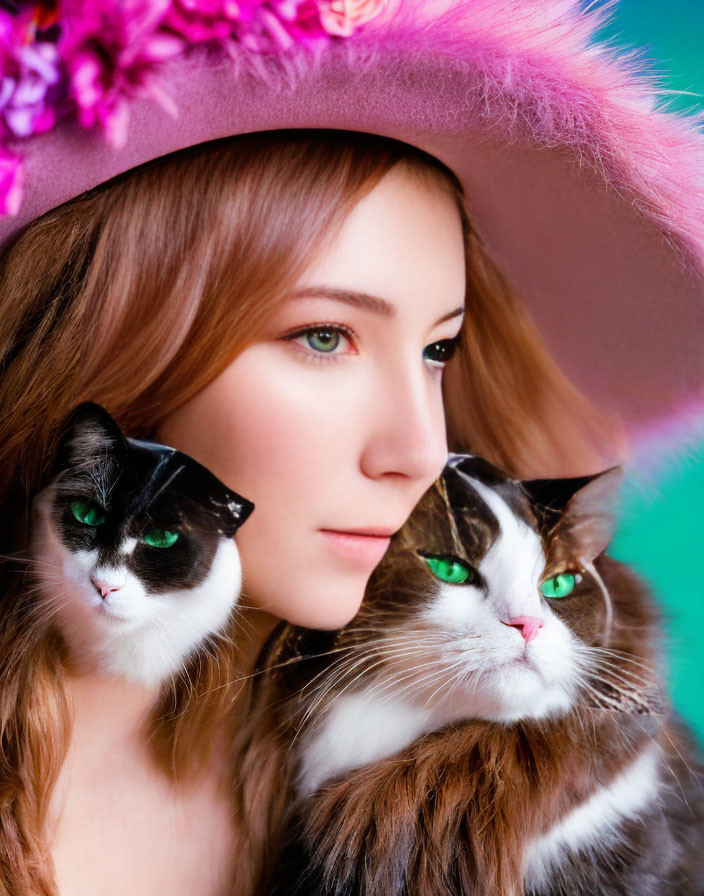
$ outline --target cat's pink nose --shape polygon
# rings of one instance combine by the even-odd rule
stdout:
[[[123,586],[119,584],[114,584],[91,576],[91,581],[101,594],[104,599],[108,594],[121,589]]]
[[[527,643],[536,637],[540,629],[544,626],[544,621],[541,617],[526,616],[524,615],[511,618],[508,622],[503,623],[512,627],[519,628],[522,636]]]

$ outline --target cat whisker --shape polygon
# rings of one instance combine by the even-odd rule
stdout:
[[[40,557],[30,557],[19,558],[14,562],[22,563],[32,567],[39,567],[43,566],[55,570],[59,571],[60,567],[53,562]],[[43,571],[41,575],[47,575]]]
[[[252,604],[248,604],[244,602],[245,595],[241,594],[237,605],[239,610],[258,610],[259,608]]]
[[[685,790],[679,778],[670,764],[662,754],[662,749],[660,752],[660,759],[672,776],[676,783],[682,796],[683,801],[694,820],[696,815],[687,799]],[[691,776],[694,776],[692,769],[684,759],[667,732],[664,725],[658,730],[663,733],[687,769]],[[647,738],[651,740],[658,746],[651,734],[637,720],[635,720]]]
[[[28,556],[23,552],[18,552],[11,554],[0,554],[0,560],[6,560],[11,562],[24,563],[29,563],[33,562],[33,558]]]
[[[356,645],[346,645],[338,649],[352,655],[354,660],[362,662],[364,658],[382,653],[392,656],[395,649],[401,648],[414,650],[423,649],[425,645],[416,644],[405,636],[396,638],[380,639],[368,645],[364,645],[362,650]],[[322,675],[330,674],[331,670],[342,665],[347,661],[344,655],[312,678],[302,690],[301,693],[318,678]],[[311,657],[326,656],[322,653]],[[389,644],[392,649],[387,649]]]
[[[434,699],[436,695],[443,687],[447,687],[448,693],[452,691],[457,684],[466,679],[466,671],[459,659],[453,664],[447,666],[447,673],[452,672],[454,668],[456,670],[449,682],[442,682],[425,701],[424,708]]]
[[[331,681],[342,680],[345,674],[362,665],[369,659],[378,656],[378,652],[372,647],[361,652],[357,651],[352,652],[351,648],[342,648],[344,651],[344,655],[336,659],[325,669],[311,678],[298,693],[298,700],[300,702],[306,690],[310,687],[315,688],[316,683],[322,675],[332,676]],[[341,671],[342,675],[338,676]]]
[[[395,675],[387,677],[381,680],[365,694],[369,697],[374,697],[375,702],[384,703],[392,700],[396,701],[417,684],[419,680],[416,675],[416,671],[420,666],[407,671],[405,675]],[[402,681],[408,681],[408,683],[402,687],[399,686]],[[436,673],[425,673],[432,676]]]
[[[670,736],[665,725],[661,730],[664,735],[691,776],[694,777],[696,776],[694,771],[688,763]]]
[[[433,699],[438,692],[444,689],[449,693],[452,690],[462,681],[466,682],[471,678],[462,662],[458,661],[448,666],[447,663],[441,663],[442,674],[440,683],[433,693],[426,700],[424,707]],[[417,682],[419,695],[422,690],[425,683],[433,678],[438,679],[438,674],[428,674],[422,678]],[[412,683],[409,687],[411,695],[413,695],[413,688],[416,684]],[[448,680],[447,673],[452,672],[453,668],[455,670]]]
[[[603,673],[606,675],[610,675],[621,678],[624,682],[629,681],[633,686],[653,684],[654,679],[653,675],[648,679],[630,672],[614,664],[598,660],[588,664],[585,668],[590,670],[595,674]]]
[[[641,663],[635,664],[637,669],[647,674],[647,677],[623,666],[624,657],[615,656],[601,652],[597,653],[591,648],[577,648],[575,652],[577,660],[584,671],[597,671],[601,669],[609,674],[617,675],[625,679],[632,681],[634,685],[645,685],[652,684],[655,678],[654,671],[645,664]]]
[[[287,660],[236,678],[216,687],[210,690],[215,691],[221,688],[234,684],[247,681],[267,674],[272,671],[296,664],[311,657],[305,656],[297,656]],[[341,650],[349,650],[349,648],[339,648],[323,653],[314,655],[314,657],[323,657],[329,654],[335,653]]]
[[[438,651],[442,650],[443,645],[442,641],[432,642],[427,641],[423,642],[416,642],[404,640],[395,645],[392,645],[390,648],[385,645],[373,645],[375,649],[372,655],[378,654],[391,667],[395,661],[420,653],[427,654],[435,647]]]
[[[327,694],[334,690],[341,682],[361,665],[367,667],[360,672],[353,680],[344,687],[348,687],[362,675],[367,673],[378,666],[384,663],[383,657],[379,658],[377,653],[368,653],[358,659],[349,666],[344,666],[340,669],[332,676],[330,681],[320,688],[321,693],[313,697],[312,702],[304,717],[304,721],[313,713],[322,702]],[[375,658],[377,662],[373,662],[371,666],[368,666],[369,660]],[[298,701],[301,702],[302,694],[302,690],[298,696]]]
[[[597,708],[610,713],[624,713],[627,717],[636,720],[637,714],[633,712],[629,712],[618,705],[617,700],[618,695],[622,695],[627,701],[632,701],[634,694],[637,696],[638,692],[631,689],[624,690],[617,685],[609,684],[615,692],[615,696],[605,693],[585,680],[581,680],[579,684],[581,689],[592,696]]]
[[[603,648],[585,645],[581,649],[589,655],[602,655],[617,660],[630,663],[635,666],[639,666],[650,671],[650,665],[638,659],[628,652],[609,648]]]
[[[444,673],[456,666],[462,671],[465,664],[461,658],[448,665],[446,658],[442,657],[436,657],[431,661],[414,666],[410,669],[404,669],[404,674],[400,676],[396,675],[386,678],[364,693],[368,695],[378,697],[388,691],[390,697],[397,698],[417,686],[421,686],[428,680],[439,677],[436,672],[430,672],[418,679],[416,675],[419,669],[434,667],[441,669]],[[410,678],[409,684],[398,690],[399,682],[404,681]],[[441,688],[448,684],[444,679],[440,684]]]
[[[427,662],[418,664],[413,666],[409,669],[403,669],[401,674],[394,674],[393,665],[389,666],[389,672],[392,674],[386,679],[366,691],[365,694],[370,697],[384,691],[388,683],[390,689],[395,689],[397,684],[410,678],[414,678],[418,670],[433,667],[439,667],[444,670],[446,666],[446,660],[443,658],[436,658]],[[393,697],[399,696],[402,691],[397,691],[393,690]]]
[[[252,634],[256,634],[256,630],[253,622],[250,620],[242,613],[239,611],[246,610],[251,610],[256,608],[250,606],[244,605],[239,598],[236,605],[237,615],[237,622],[240,627],[248,626]]]
[[[323,692],[312,704],[305,713],[294,738],[294,742],[300,731],[305,727],[307,721],[321,703],[325,696],[330,692],[331,688],[327,687]],[[344,693],[362,676],[369,673],[375,668],[384,664],[385,660],[382,658],[366,669],[365,668],[343,687],[342,690],[336,693],[330,705]]]
[[[403,649],[412,653],[421,650],[427,650],[428,644],[417,644],[410,643],[405,639],[400,639],[394,650],[387,649],[383,650],[379,649],[380,645],[376,644],[370,645],[361,656],[359,650],[354,651],[355,664],[351,668],[355,668],[367,658],[381,654],[390,658],[398,656],[395,650]],[[301,694],[320,677],[324,675],[330,674],[332,670],[341,666],[348,660],[345,656],[335,661],[331,666],[326,668],[311,679],[301,690]],[[351,652],[354,648],[351,647],[347,649]]]
[[[437,676],[436,672],[428,672],[419,679],[414,676],[406,676],[387,680],[376,695],[377,699],[381,699],[381,701],[394,700],[413,694],[414,689],[418,688],[420,692],[424,683],[430,680],[435,680]],[[404,687],[399,687],[400,682],[408,679],[410,677],[411,679]]]
[[[656,678],[651,678],[650,680],[634,678],[615,668],[601,668],[593,665],[585,671],[586,675],[595,681],[613,685],[618,684],[626,690],[635,691],[643,690],[647,691],[655,687]]]
[[[429,637],[434,636],[435,641],[439,639],[438,633],[427,631],[404,630],[400,632],[379,636],[378,631],[375,637],[371,638],[367,637],[361,643],[366,646],[377,645],[382,646],[388,644],[401,643],[413,643],[426,641]],[[356,642],[349,646],[356,646]]]
[[[634,665],[630,666],[626,664],[619,658],[610,659],[603,656],[586,654],[585,658],[586,664],[594,668],[613,669],[635,681],[645,682],[653,679],[657,674],[655,669],[644,664]]]

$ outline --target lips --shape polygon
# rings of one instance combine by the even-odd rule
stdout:
[[[345,535],[359,535],[373,537],[390,538],[398,530],[394,529],[377,527],[365,527],[367,528],[340,530],[324,529],[320,531],[327,531],[334,532]]]
[[[367,566],[375,566],[381,559],[388,547],[393,530],[370,527],[362,530],[341,530],[321,529],[320,531],[327,545],[337,554],[357,563],[361,563]]]

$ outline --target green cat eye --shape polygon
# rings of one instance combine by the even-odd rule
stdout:
[[[155,529],[145,534],[143,539],[145,543],[153,547],[160,548],[167,548],[172,546],[178,539],[178,533],[169,530],[161,529]]]
[[[76,520],[81,523],[90,526],[99,526],[105,522],[105,516],[101,509],[98,505],[88,501],[82,500],[76,500],[71,503],[71,510]]]
[[[573,592],[578,578],[574,574],[568,573],[561,573],[543,582],[540,587],[541,592],[545,597],[552,598],[560,598],[568,596]]]
[[[442,581],[455,584],[461,584],[467,581],[472,581],[475,576],[474,570],[456,558],[449,556],[444,556],[440,557],[426,557],[425,560],[428,567],[433,574]]]

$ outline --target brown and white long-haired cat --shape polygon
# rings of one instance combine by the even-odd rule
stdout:
[[[581,479],[520,482],[508,478],[479,457],[452,454],[442,476],[421,500],[370,579],[364,602],[355,620],[338,632],[315,632],[287,625],[277,628],[262,655],[252,708],[275,733],[261,739],[251,735],[242,770],[256,776],[240,795],[252,810],[269,774],[270,815],[252,821],[252,838],[270,836],[275,846],[262,858],[260,893],[329,896],[441,896],[513,894],[704,894],[704,783],[685,734],[667,717],[659,655],[659,626],[646,590],[629,569],[603,554],[612,534],[611,506],[622,476],[618,469]],[[271,757],[278,750],[280,769],[275,777]]]

